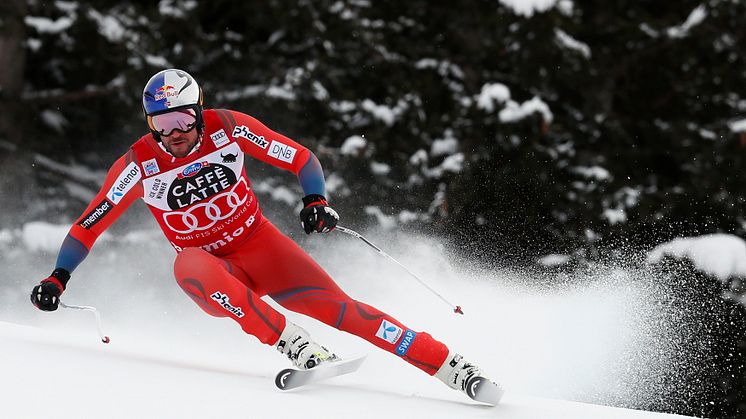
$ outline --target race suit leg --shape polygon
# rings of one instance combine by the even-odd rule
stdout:
[[[283,234],[266,219],[242,246],[226,258],[245,271],[257,292],[261,294],[265,293],[285,308],[313,317],[331,326],[358,336],[383,349],[395,354],[431,375],[435,374],[448,355],[448,347],[425,332],[415,332],[391,316],[371,306],[349,297],[317,263],[291,239]]]
[[[208,314],[218,317],[229,317],[236,321],[246,333],[256,336],[263,343],[272,345],[277,342],[285,325],[285,317],[267,304],[243,282],[239,278],[246,280],[244,274],[228,261],[219,258],[199,248],[186,248],[178,254],[174,266],[175,277],[180,287]]]

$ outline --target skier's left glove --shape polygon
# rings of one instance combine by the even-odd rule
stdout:
[[[339,217],[336,211],[329,206],[324,196],[316,194],[311,194],[303,198],[304,207],[300,212],[301,224],[307,235],[314,231],[321,233],[327,233],[331,231],[336,227]]]
[[[49,277],[43,280],[33,288],[30,297],[32,304],[41,310],[46,311],[54,311],[58,308],[60,295],[62,294],[70,278],[70,274],[67,270],[57,267]]]

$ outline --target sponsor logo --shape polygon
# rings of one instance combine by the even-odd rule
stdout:
[[[237,159],[238,155],[236,154],[231,154],[223,155],[223,153],[220,154],[223,163],[235,163]]]
[[[188,234],[193,232],[206,230],[212,227],[218,222],[230,217],[246,203],[249,197],[249,188],[245,179],[241,178],[233,187],[223,193],[215,195],[205,202],[200,202],[191,206],[185,211],[175,211],[164,213],[163,218],[166,225],[173,231],[180,234]],[[193,197],[200,201],[201,194],[213,189],[207,187],[178,196],[174,196],[174,191],[186,191],[189,186],[178,184],[176,180],[170,189],[168,199],[169,205],[177,204],[187,206]],[[214,183],[213,186],[222,186],[224,183]],[[186,200],[181,203],[181,199]]]
[[[296,154],[297,150],[290,146],[277,141],[273,140],[267,153],[270,156],[277,159],[288,163],[292,163]]]
[[[237,238],[244,234],[245,231],[255,222],[258,209],[258,207],[254,214],[247,219],[243,226],[240,226],[231,233],[224,232],[222,238],[200,247],[207,252],[213,252],[225,246]],[[182,247],[172,242],[170,242],[177,252],[183,251]],[[193,239],[193,235],[189,235],[179,238],[185,240],[189,240]]]
[[[223,129],[221,129],[209,135],[217,149],[221,147],[229,142],[229,139]]]
[[[167,190],[168,183],[157,178],[154,181],[150,191],[148,194],[149,198],[160,200],[164,195]]]
[[[399,344],[396,349],[396,353],[400,356],[404,356],[410,347],[417,335],[416,333],[410,330],[406,330]]]
[[[235,173],[227,167],[220,164],[214,164],[210,165],[206,163],[197,163],[186,168],[181,174],[189,172],[189,176],[178,176],[171,184],[168,195],[168,204],[171,209],[181,209],[198,202],[204,200],[229,188],[237,182]]]
[[[235,137],[242,137],[247,139],[256,145],[263,149],[266,149],[269,143],[264,136],[258,136],[249,130],[247,126],[241,125],[243,126],[236,126],[233,131],[232,135],[235,139]]]
[[[156,174],[160,172],[156,159],[146,160],[142,165],[145,173],[145,176],[151,176]]]
[[[176,91],[174,85],[165,85],[158,88],[154,97],[155,101],[159,101],[165,99],[173,97],[178,96],[179,92]]]
[[[219,291],[214,292],[211,296],[212,299],[217,302],[227,311],[234,315],[238,318],[242,318],[245,314],[241,308],[242,307],[236,307],[230,304],[229,297],[225,294]]]
[[[95,208],[88,213],[84,215],[78,225],[86,229],[90,229],[94,225],[108,213],[113,208],[113,204],[105,200],[104,200],[95,207]]]
[[[236,238],[241,236],[246,230],[249,227],[253,224],[256,219],[255,215],[251,215],[245,223],[245,227],[243,226],[239,227],[231,233],[224,232],[222,238],[210,243],[206,245],[201,246],[202,249],[208,252],[213,252],[225,246]]]
[[[460,354],[456,354],[451,360],[448,364],[452,367],[456,367],[456,366],[461,359],[463,358]]]
[[[201,171],[201,169],[205,167],[209,167],[209,162],[204,161],[202,162],[198,162],[191,164],[184,168],[182,172],[177,175],[177,178],[180,179],[186,178],[194,176]]]
[[[396,325],[387,321],[388,320],[383,320],[378,330],[375,335],[376,336],[394,345],[402,334],[402,329]]]
[[[141,179],[141,172],[139,166],[133,162],[126,167],[116,180],[113,187],[110,190],[107,196],[115,205],[119,203],[124,195]]]

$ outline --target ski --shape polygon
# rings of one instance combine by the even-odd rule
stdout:
[[[480,402],[492,405],[497,405],[500,401],[504,393],[504,389],[500,385],[493,382],[486,378],[477,376],[470,380],[467,384],[466,392],[469,397],[474,400]]]
[[[278,388],[282,390],[288,390],[300,387],[307,384],[346,374],[351,373],[357,370],[364,360],[365,356],[355,358],[328,362],[307,370],[303,370],[288,368],[281,371],[275,376],[275,383]]]

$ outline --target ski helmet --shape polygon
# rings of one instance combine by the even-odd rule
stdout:
[[[200,87],[191,75],[180,69],[167,69],[159,72],[151,77],[145,86],[142,99],[144,113],[151,131],[155,139],[160,141],[160,135],[168,135],[175,130],[188,131],[195,127],[202,133],[204,126],[202,112],[203,95]]]

